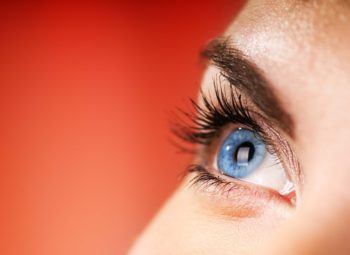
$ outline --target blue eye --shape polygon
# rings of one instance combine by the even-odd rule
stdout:
[[[223,143],[219,150],[217,160],[217,164],[220,171],[224,174],[231,177],[236,178],[244,178],[250,174],[261,164],[264,159],[266,152],[265,145],[255,132],[240,128],[230,133]]]

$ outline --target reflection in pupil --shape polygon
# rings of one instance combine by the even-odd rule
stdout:
[[[234,154],[234,159],[237,163],[237,164],[242,166],[247,165],[252,158],[253,158],[255,151],[254,145],[252,143],[248,142],[244,142],[238,146]]]

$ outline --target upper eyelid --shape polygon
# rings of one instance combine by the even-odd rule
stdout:
[[[283,108],[279,98],[276,95],[273,87],[263,75],[261,70],[245,56],[242,52],[231,45],[229,38],[222,37],[214,40],[210,43],[208,45],[202,53],[202,56],[210,60],[211,64],[218,68],[223,76],[225,77],[232,87],[236,87],[238,89],[248,97],[250,97],[251,101],[267,116],[276,122],[277,125],[288,134],[291,138],[295,138],[294,129],[294,123],[289,113]]]

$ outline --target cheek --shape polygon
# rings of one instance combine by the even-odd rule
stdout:
[[[260,213],[256,215],[256,211],[251,208],[244,208],[236,205],[231,207],[218,202],[210,203],[210,200],[202,197],[191,189],[183,185],[178,190],[159,213],[140,238],[136,244],[131,254],[135,255],[140,254],[212,254],[255,254],[260,244],[274,231],[270,231],[277,226],[284,217],[283,208],[261,208]]]

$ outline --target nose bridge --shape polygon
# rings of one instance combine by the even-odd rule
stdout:
[[[278,245],[274,244],[274,251],[269,250],[268,254],[306,254],[310,255],[329,254],[350,254],[350,147],[350,128],[344,125],[337,128],[320,128],[321,131],[315,131],[312,137],[312,142],[305,143],[302,158],[302,170],[305,175],[302,194],[299,205],[294,215],[279,234],[279,240],[283,240]]]
[[[322,228],[325,231],[334,231],[338,236],[344,234],[348,236],[350,242],[350,153],[350,122],[347,124],[338,119],[339,123],[335,120],[328,126],[320,127],[318,135],[310,145],[310,149],[309,157],[305,160],[302,171],[304,172],[305,178],[304,187],[300,203],[300,211],[305,213],[305,220],[312,222],[317,222],[317,229],[322,232]],[[303,213],[300,213],[300,220],[304,220],[302,217]]]
[[[287,227],[283,229],[282,233],[278,233],[278,239],[273,238],[273,240],[279,240],[279,243],[273,242],[273,243],[268,250],[265,254],[280,255],[280,254],[289,255],[312,255],[335,254],[339,255],[344,254],[350,254],[350,233],[349,229],[350,225],[349,212],[348,207],[345,211],[340,208],[334,208],[330,210],[325,210],[326,206],[318,208],[311,206],[302,210],[288,223]],[[324,201],[325,204],[330,201]]]
[[[309,105],[310,110],[306,117],[297,119],[298,126],[297,131],[297,148],[298,156],[301,162],[303,172],[307,182],[321,182],[330,184],[337,183],[340,187],[350,179],[350,117],[349,112],[345,110],[350,108],[350,95],[339,92],[339,94],[344,96],[336,100],[329,102],[326,106],[321,104],[318,100],[310,100],[315,102]],[[303,114],[298,116],[304,116]]]
[[[269,250],[268,254],[298,254],[302,255],[339,254],[350,254],[350,212],[349,187],[337,187],[338,183],[337,182],[327,185],[327,183],[310,183],[311,187],[306,189],[300,205],[292,219],[288,222],[279,235],[279,240],[283,240],[278,244],[274,244],[273,251]]]
[[[304,238],[310,242],[306,246],[311,248],[314,253],[307,254],[344,254],[350,254],[350,195],[349,174],[350,170],[349,158],[347,156],[343,165],[336,161],[328,163],[324,162],[327,158],[321,160],[314,166],[317,170],[306,182],[306,187],[301,201],[299,210],[296,214],[295,221],[297,226],[304,226]],[[334,253],[334,249],[339,249],[339,253]]]
[[[341,198],[343,199],[350,200],[350,187],[349,183],[350,179],[350,122],[345,122],[333,120],[326,121],[326,125],[319,121],[319,127],[317,131],[316,130],[312,131],[314,134],[311,139],[304,144],[301,149],[303,154],[301,163],[305,181],[305,197],[309,192],[312,197],[312,195],[322,194],[325,196],[334,196],[334,203]]]
[[[281,254],[288,255],[296,254],[300,255],[345,254],[350,254],[350,201],[349,197],[350,189],[350,185],[346,185],[350,179],[344,181],[340,176],[334,179],[328,178],[332,174],[328,174],[321,178],[311,178],[306,181],[306,185],[298,208],[295,213],[277,235],[278,237],[270,239],[274,242],[268,244],[268,251],[262,254],[277,255]],[[324,170],[319,165],[319,169],[320,175]],[[329,173],[337,169],[330,169]],[[323,161],[320,159],[319,164],[321,165]],[[277,244],[274,240],[279,240]]]

